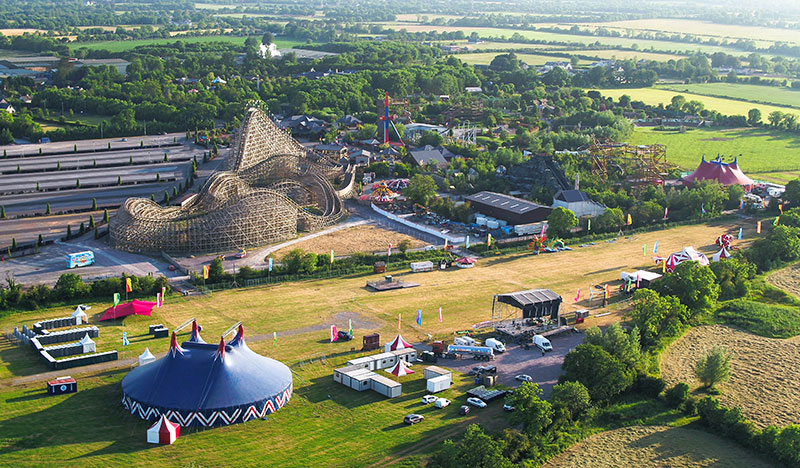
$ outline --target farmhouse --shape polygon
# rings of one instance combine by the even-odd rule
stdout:
[[[496,218],[505,221],[511,225],[530,224],[546,220],[553,208],[540,205],[530,201],[494,192],[484,191],[465,197],[465,201],[469,201],[472,207],[476,212]]]

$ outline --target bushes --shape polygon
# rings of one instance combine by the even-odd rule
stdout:
[[[795,308],[783,307],[744,300],[736,300],[727,303],[716,312],[717,319],[721,321],[744,329],[758,335],[773,338],[788,338],[800,334],[800,312]]]
[[[628,369],[617,359],[599,346],[591,344],[581,344],[567,354],[562,367],[564,373],[559,382],[574,381],[579,382],[586,387],[593,401],[606,401],[628,389],[633,383],[634,373]]]
[[[666,391],[665,394],[665,398],[668,404],[672,406],[677,408],[687,400],[689,396],[689,392],[690,388],[687,383],[680,382]]]

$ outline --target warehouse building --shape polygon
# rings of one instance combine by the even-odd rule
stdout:
[[[465,201],[470,202],[472,208],[475,212],[504,221],[510,225],[519,225],[535,223],[546,220],[553,208],[540,205],[530,201],[495,192],[483,191],[478,193],[465,197]]]

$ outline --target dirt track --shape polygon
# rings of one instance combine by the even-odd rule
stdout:
[[[695,388],[701,384],[694,376],[693,368],[703,354],[717,344],[725,345],[734,353],[731,365],[731,376],[729,381],[719,386],[722,392],[718,399],[725,405],[731,407],[740,407],[748,418],[759,427],[770,425],[784,426],[797,423],[800,418],[800,408],[797,404],[797,396],[800,392],[800,336],[785,340],[765,338],[728,326],[714,325],[692,328],[680,339],[671,345],[662,356],[661,363],[662,375],[669,387],[682,381]]]

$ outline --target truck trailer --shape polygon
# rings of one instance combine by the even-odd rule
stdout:
[[[94,253],[91,251],[83,251],[85,252],[70,253],[66,254],[67,266],[68,269],[92,265],[94,262]]]
[[[484,346],[449,345],[446,352],[443,357],[450,359],[456,359],[464,355],[472,355],[473,359],[478,360],[494,360],[494,354],[492,348]]]

